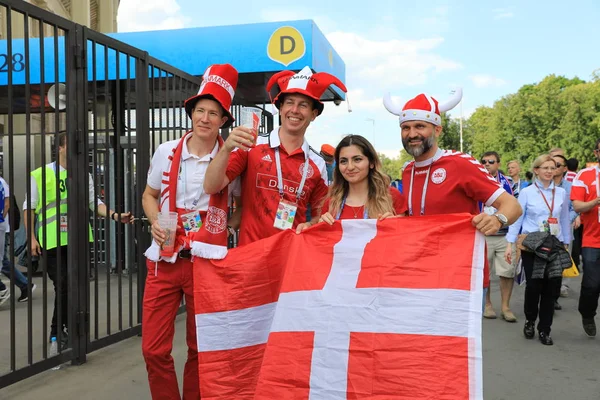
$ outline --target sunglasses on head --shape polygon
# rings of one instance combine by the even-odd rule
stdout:
[[[488,164],[492,165],[496,163],[496,161],[494,160],[481,160],[481,164],[486,165],[484,164]]]

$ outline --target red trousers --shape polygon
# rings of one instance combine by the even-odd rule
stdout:
[[[157,270],[155,263],[147,260],[148,275],[146,280],[143,303],[142,334],[142,351],[146,364],[151,395],[153,400],[173,400],[177,399],[192,400],[200,399],[198,364],[198,354],[196,336],[194,303],[193,296],[193,263],[188,259],[179,259],[173,264],[159,262]],[[184,368],[183,391],[183,398],[180,394],[173,359],[171,355],[174,332],[174,326],[176,314],[181,304],[182,296],[185,296],[185,300],[187,312],[186,325],[186,340],[188,348],[188,356]]]

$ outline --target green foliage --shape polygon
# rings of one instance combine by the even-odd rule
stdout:
[[[381,161],[384,172],[390,176],[394,180],[401,177],[403,164],[401,160],[401,154],[406,152],[402,150],[395,158],[391,158],[382,153],[378,153],[379,157]]]
[[[446,150],[452,150],[459,151],[461,150],[460,141],[460,119],[452,118],[450,114],[442,113],[442,133],[439,138],[438,143],[439,147]],[[465,121],[463,121],[463,146],[462,151],[466,153],[470,153],[472,148],[472,136],[469,131],[465,127]]]
[[[523,170],[528,169],[535,157],[548,151],[554,147],[564,148],[567,158],[574,157],[579,159],[581,165],[594,160],[593,151],[595,142],[600,136],[600,82],[597,78],[599,72],[594,72],[592,82],[586,82],[576,77],[571,79],[561,76],[550,75],[537,84],[524,85],[517,93],[510,94],[496,101],[493,107],[479,107],[465,123],[462,136],[468,136],[472,144],[471,150],[474,157],[478,157],[486,151],[496,151],[501,155],[503,168],[508,160],[517,159],[523,163]],[[451,125],[448,130],[453,131]]]
[[[500,154],[502,162],[501,168],[505,169],[508,161],[515,159],[521,161],[523,171],[530,169],[531,164],[536,157],[547,152],[554,147],[564,148],[567,158],[576,157],[580,162],[580,166],[584,166],[586,162],[596,161],[593,152],[595,142],[600,136],[600,68],[592,73],[590,82],[586,82],[576,77],[572,79],[563,76],[549,75],[537,84],[524,85],[515,93],[507,95],[496,101],[492,107],[481,106],[467,119],[463,121],[463,151],[479,158],[485,151],[495,151]],[[448,114],[442,114],[443,131],[438,141],[440,149],[460,150],[460,120]],[[402,168],[405,162],[413,159],[403,149],[397,157],[391,158],[380,153],[384,171],[394,179],[400,177]]]

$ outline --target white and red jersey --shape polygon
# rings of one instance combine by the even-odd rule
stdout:
[[[438,150],[432,159],[418,162],[412,161],[405,168],[403,174],[403,185],[409,207],[409,213],[412,205],[412,216],[459,213],[469,213],[475,215],[480,213],[478,202],[481,202],[490,207],[500,195],[505,192],[503,188],[478,161],[469,155],[458,152]],[[424,199],[424,210],[421,209],[421,204]],[[425,196],[423,196],[424,188],[426,188]],[[425,186],[427,175],[429,179]],[[414,175],[414,182],[411,181]]]
[[[280,155],[283,181],[284,201],[295,203],[298,199],[298,207],[294,221],[294,228],[300,223],[306,222],[306,206],[310,203],[313,214],[316,214],[327,194],[327,176],[326,165],[323,159],[305,140],[301,148],[289,154],[280,142],[279,132],[277,128],[267,135],[258,137],[256,146],[249,151],[237,150],[231,153],[226,173],[230,181],[241,175],[242,182],[242,196],[243,202],[239,244],[242,245],[271,236],[282,231],[273,226],[274,221],[280,200],[275,153],[278,148]],[[304,170],[305,160],[309,161],[306,181],[301,192],[296,197],[301,181]]]
[[[591,167],[583,169],[578,173],[573,181],[570,198],[574,201],[589,202],[599,197],[598,188],[598,181],[600,173],[598,167]],[[583,234],[582,247],[600,248],[600,212],[598,206],[595,206],[587,212],[580,214],[581,222],[583,226]]]

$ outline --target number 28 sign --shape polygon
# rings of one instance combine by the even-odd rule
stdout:
[[[0,54],[0,73],[8,73],[9,69],[15,72],[22,72],[25,68],[25,59],[23,54],[19,53],[13,53],[11,58],[8,54]]]

